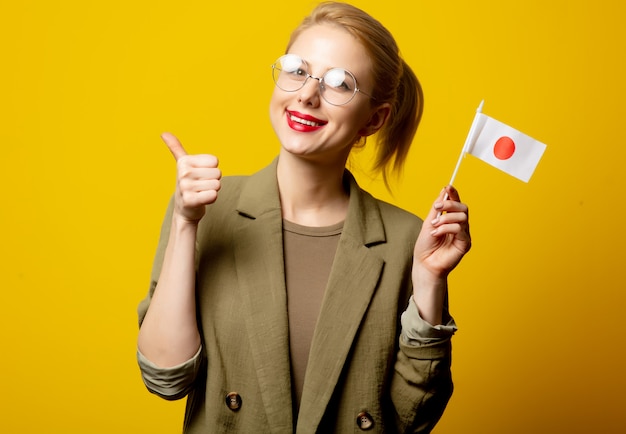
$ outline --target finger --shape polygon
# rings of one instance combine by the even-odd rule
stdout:
[[[447,196],[448,194],[446,188],[443,188],[440,192],[431,209],[426,219],[432,219],[435,215],[438,217],[440,216],[443,210],[444,206],[444,201],[447,200]]]
[[[219,179],[203,179],[194,181],[186,180],[181,180],[180,184],[181,188],[181,191],[195,193],[199,192],[212,190],[219,191],[221,187],[221,183]]]
[[[442,201],[440,197],[435,203],[434,207],[438,212],[438,216],[445,212],[467,212],[467,206],[460,201],[460,197],[458,192],[453,186],[449,185],[443,188],[444,196]]]
[[[211,169],[213,172],[218,167],[219,163],[217,157],[209,154],[197,154],[193,155],[188,155],[186,159],[185,164],[191,167],[202,169]]]
[[[429,222],[434,228],[440,227],[442,225],[452,223],[462,223],[467,222],[468,216],[468,209],[467,205],[461,202],[458,192],[455,188],[449,185],[444,188],[435,202],[431,211],[431,214],[436,213],[435,217]]]
[[[445,190],[447,194],[449,199],[455,201],[459,202],[460,201],[460,197],[458,191],[451,185],[447,185],[449,186],[446,186],[444,190]]]
[[[162,139],[165,143],[176,160],[177,161],[182,157],[187,155],[187,153],[178,139],[172,134],[168,132],[166,132],[161,135]]]
[[[184,176],[191,180],[217,180],[221,179],[221,173],[220,169],[216,168],[206,167],[200,167],[191,170],[187,172],[189,176]]]
[[[213,189],[198,191],[187,191],[182,193],[182,200],[186,207],[193,208],[201,207],[207,205],[214,203],[217,199],[218,193],[219,188]]]
[[[436,217],[430,222],[433,227],[438,227],[449,224],[464,224],[468,222],[468,216],[466,212],[446,212],[446,213]]]

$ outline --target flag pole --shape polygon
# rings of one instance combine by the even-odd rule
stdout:
[[[464,157],[467,152],[469,147],[476,128],[477,121],[480,113],[482,112],[482,108],[484,104],[484,100],[482,100],[476,110],[476,113],[469,131],[464,144],[461,152],[458,159],[454,170],[450,180],[449,185],[453,185],[454,182],[462,161]],[[444,200],[448,200],[448,192],[445,193]],[[438,218],[441,214],[441,212],[438,212]]]
[[[475,131],[478,118],[478,115],[482,112],[482,108],[484,104],[484,100],[482,100],[476,110],[476,114],[473,121],[465,141],[464,145],[460,154],[455,168],[452,175],[449,185],[452,185],[454,182],[463,158],[467,152],[470,145],[470,143]]]

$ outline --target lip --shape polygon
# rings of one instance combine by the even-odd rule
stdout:
[[[286,116],[287,122],[290,128],[296,131],[303,132],[313,132],[318,130],[327,124],[327,121],[324,121],[313,116],[302,113],[296,111],[292,111],[286,110]]]

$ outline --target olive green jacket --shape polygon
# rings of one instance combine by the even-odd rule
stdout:
[[[162,375],[164,383],[178,383],[179,391],[167,396],[153,389],[147,380],[148,388],[168,399],[177,399],[189,393],[184,426],[187,433],[345,433],[367,431],[379,433],[429,432],[439,419],[452,393],[450,331],[421,344],[400,333],[402,313],[408,308],[417,311],[410,298],[412,293],[411,270],[413,249],[422,221],[410,213],[376,199],[359,188],[351,174],[346,171],[345,182],[350,194],[350,203],[313,338],[299,412],[295,424],[291,393],[288,324],[282,240],[282,220],[274,163],[251,177],[224,177],[217,202],[210,206],[198,229],[197,248],[197,306],[203,350],[185,367],[148,371],[145,361],[141,364],[145,378]],[[139,322],[143,319],[158,277],[167,241],[172,208],[171,203],[164,223],[154,264],[150,291],[139,307]]]

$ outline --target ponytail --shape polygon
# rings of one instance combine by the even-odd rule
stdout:
[[[402,69],[395,99],[394,99],[390,115],[386,123],[377,134],[377,151],[373,169],[381,172],[386,185],[388,186],[388,175],[390,170],[396,173],[401,172],[418,126],[422,116],[424,106],[422,89],[418,79],[412,70],[404,60],[400,59],[402,63]]]

